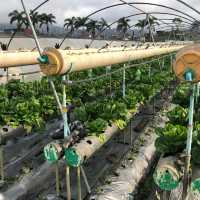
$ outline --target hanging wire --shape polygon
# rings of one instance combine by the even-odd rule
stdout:
[[[125,70],[130,68],[137,67],[141,65],[146,65],[159,60],[163,59],[172,55],[174,54],[172,53],[173,54],[169,54],[155,59],[148,61],[136,64],[128,65],[126,65],[114,71],[110,72],[108,72],[105,74],[98,76],[86,79],[79,80],[75,81],[73,80],[65,81],[62,83],[73,85],[73,84],[77,84],[89,82],[98,80],[99,79],[107,78],[107,77],[116,73],[118,73],[124,70],[125,68]]]

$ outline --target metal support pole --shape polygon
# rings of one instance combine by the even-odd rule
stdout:
[[[40,54],[40,57],[42,55],[42,51],[43,51],[39,43],[39,41],[37,37],[37,35],[32,22],[29,14],[30,13],[26,7],[23,0],[21,0],[22,5],[25,13],[27,17],[28,21],[32,31],[35,42],[38,50]]]
[[[173,55],[170,56],[171,68],[173,74]]]
[[[9,80],[9,70],[8,72],[9,68],[6,68],[6,74],[7,84]]]
[[[86,174],[82,166],[80,166],[81,171],[83,178],[84,181],[89,195],[90,193],[91,195],[91,188],[88,182]]]
[[[91,69],[90,68],[88,72],[89,78],[92,78],[93,74],[93,70]]]
[[[193,85],[192,88],[192,94],[190,95],[190,99],[189,116],[189,121],[188,128],[187,139],[186,154],[185,165],[183,181],[183,189],[182,200],[185,200],[187,195],[189,183],[190,164],[191,158],[191,150],[192,144],[193,126],[193,121],[194,103],[195,85]]]
[[[151,65],[149,65],[149,70],[148,74],[149,76],[149,80],[151,77]]]
[[[162,67],[164,70],[165,64],[165,59],[163,57],[162,63]]]
[[[198,101],[200,93],[200,83],[199,81],[196,85],[196,103],[198,103]]]
[[[126,70],[125,69],[126,65],[124,63],[123,72],[123,77],[122,90],[123,98],[125,98],[126,94]]]
[[[53,91],[54,95],[55,98],[60,111],[62,114],[63,117],[63,109],[59,99],[58,95],[56,91],[55,86],[52,80],[50,79],[49,78],[50,85]]]
[[[106,75],[108,75],[111,71],[111,66],[107,66],[106,69]]]
[[[0,185],[4,183],[5,178],[4,173],[4,159],[3,150],[3,146],[1,143],[0,148],[0,172],[1,178]]]
[[[149,18],[149,14],[146,15],[149,26],[149,30],[150,36],[155,47],[155,42],[154,37],[152,31],[150,22]]]
[[[60,196],[60,190],[59,177],[59,167],[57,162],[55,163],[55,167],[56,181],[56,192],[57,196]]]
[[[78,196],[78,200],[82,200],[81,189],[81,180],[80,171],[80,167],[81,166],[77,167],[77,182]]]
[[[70,167],[68,166],[66,166],[66,182],[67,196],[67,200],[71,200],[71,193],[70,180]]]
[[[110,74],[110,97],[112,97],[112,74]]]
[[[68,124],[67,114],[66,101],[66,87],[64,83],[63,85],[63,110],[62,108],[63,113],[64,127],[64,138],[67,138],[69,136],[70,132]],[[62,81],[65,82],[66,80],[66,76],[64,76],[66,75],[62,76]]]
[[[130,137],[130,144],[132,148],[133,142],[132,129],[132,118],[130,121],[129,129],[130,127],[129,131]]]

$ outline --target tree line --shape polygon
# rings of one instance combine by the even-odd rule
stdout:
[[[73,17],[64,19],[64,26],[67,30],[70,37],[75,31],[81,30],[86,32],[93,38],[99,36],[107,29],[111,29],[111,24],[109,25],[107,21],[103,17],[99,20],[90,19],[86,17]],[[117,20],[115,27],[116,31],[120,33],[122,37],[121,39],[125,39],[127,32],[132,33],[132,38],[134,35],[134,30],[131,30],[132,27],[139,29],[140,37],[147,38],[151,41],[151,37],[152,33],[155,33],[156,29],[155,30],[156,25],[159,25],[157,18],[153,16],[148,16],[148,20],[147,17],[141,20],[138,20],[138,22],[132,26],[130,24],[130,19],[123,17]],[[56,24],[56,17],[51,13],[47,14],[47,13],[32,12],[30,16],[32,20],[33,25],[36,29],[46,26],[47,33],[49,33],[50,25]],[[10,17],[10,24],[16,23],[17,31],[21,31],[24,28],[30,27],[25,14],[23,11],[13,10],[15,11],[10,12],[8,16]],[[181,28],[182,20],[179,18],[175,18],[171,21],[176,25],[176,31],[179,31],[180,26]],[[199,26],[195,21],[192,27]],[[149,31],[145,31],[145,27],[147,30]]]

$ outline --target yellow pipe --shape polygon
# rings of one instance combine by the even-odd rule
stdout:
[[[40,64],[41,70],[44,74],[49,75],[63,74],[67,72],[71,69],[72,72],[77,71],[89,69],[99,67],[107,66],[139,59],[147,58],[164,54],[170,53],[178,50],[184,46],[182,45],[175,45],[177,46],[157,47],[150,47],[146,49],[124,48],[125,47],[119,48],[120,47],[115,48],[95,49],[87,49],[65,50],[60,50],[53,48],[46,48],[43,54],[48,56],[49,64]],[[4,68],[20,66],[26,66],[31,65],[38,64],[38,60],[39,54],[37,51],[6,51],[4,52],[0,52],[0,68]],[[73,67],[71,68],[72,63]]]
[[[14,67],[19,66],[31,65],[38,64],[37,58],[39,57],[39,53],[36,51],[0,51],[0,68]]]
[[[60,50],[53,48],[46,48],[43,54],[48,56],[49,62],[48,64],[40,64],[41,70],[44,74],[49,75],[53,75],[64,74],[67,72],[79,71],[94,68],[112,65],[115,64],[151,57],[169,53],[174,52],[178,50],[184,46],[172,46],[170,47],[161,47],[163,48],[156,47],[147,49],[137,50],[134,48],[117,48],[103,49],[100,51],[92,49],[82,50],[77,51],[71,50],[73,51],[67,50]]]

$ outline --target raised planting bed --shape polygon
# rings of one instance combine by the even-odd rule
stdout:
[[[154,96],[165,88],[173,78],[169,68],[170,60],[166,58],[166,66],[161,70],[152,66],[158,64],[157,61],[150,62],[143,68],[135,68],[127,69],[126,84],[126,97],[122,98],[121,83],[122,81],[120,72],[111,74],[112,81],[110,86],[110,76],[102,80],[96,80],[93,84],[89,83],[83,83],[82,87],[80,84],[67,87],[67,101],[75,106],[71,117],[71,121],[78,120],[82,122],[86,129],[86,137],[72,148],[77,148],[84,143],[89,146],[88,149],[89,154],[87,156],[83,155],[83,161],[90,156],[106,142],[109,144],[109,140],[116,132],[125,128],[130,121],[130,119],[140,111],[141,106],[149,102]],[[47,80],[44,79],[40,82],[26,83],[12,82],[2,87],[2,92],[6,98],[2,98],[2,108],[6,108],[7,112],[2,111],[1,116],[3,120],[2,125],[7,124],[11,126],[22,126],[28,132],[34,132],[34,130],[41,129],[48,120],[59,116],[55,102]],[[32,198],[42,191],[47,190],[52,185],[54,185],[54,166],[44,163],[44,164],[31,170],[27,175],[23,176],[20,182],[10,187],[3,195],[10,197],[13,191],[18,194],[15,198],[20,199],[23,197]],[[87,72],[73,73],[69,78],[76,80],[88,77]],[[56,86],[60,97],[62,90],[62,86],[56,79]],[[104,73],[103,69],[93,70],[94,76]],[[121,65],[113,67],[112,71],[120,69]],[[90,149],[92,143],[96,144],[96,148]],[[148,75],[149,69],[149,65],[151,65],[151,76]],[[63,161],[60,161],[61,170],[64,166]],[[45,142],[40,145],[41,150],[47,142]],[[35,152],[36,148],[33,147],[30,155]],[[104,93],[105,97],[104,99],[97,96],[97,94],[102,96]],[[30,183],[36,180],[38,181],[33,184]],[[114,131],[111,131],[111,126]],[[135,78],[134,84],[132,83]],[[41,178],[38,177],[42,174]],[[44,181],[46,184],[44,187]]]

